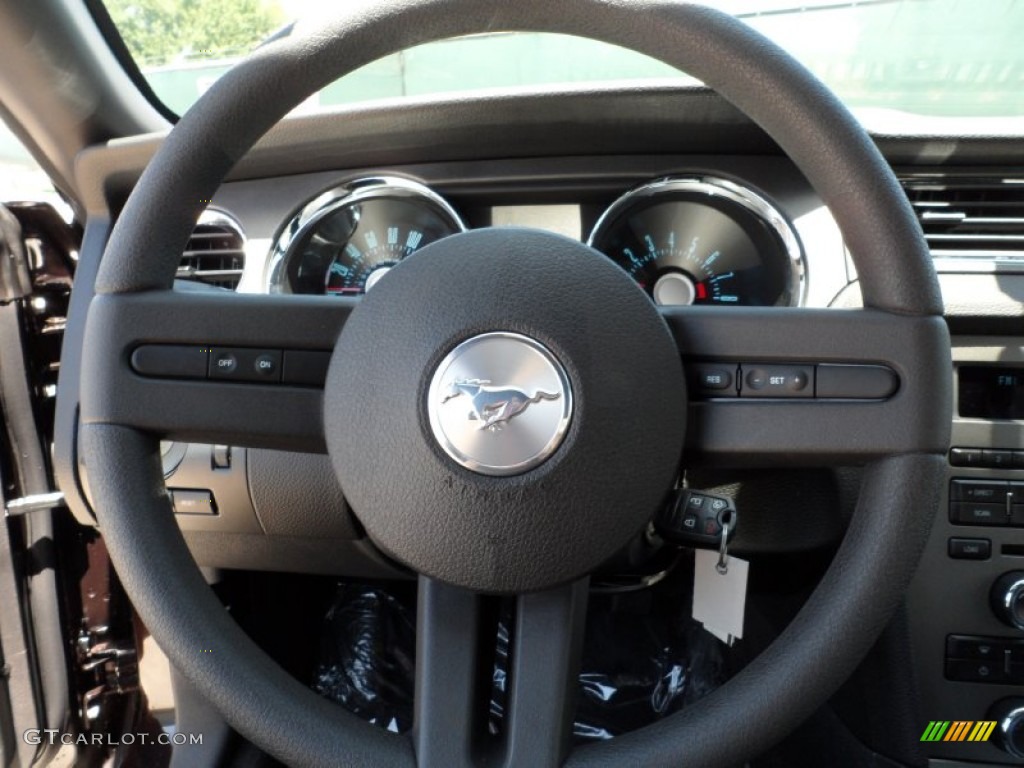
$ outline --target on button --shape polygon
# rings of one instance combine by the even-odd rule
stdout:
[[[265,353],[258,356],[254,363],[254,369],[257,374],[270,378],[276,375],[278,368],[279,354],[275,353]]]

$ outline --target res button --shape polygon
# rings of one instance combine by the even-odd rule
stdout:
[[[736,397],[735,377],[736,365],[728,366],[719,364],[697,363],[690,366],[690,379],[691,387],[695,393],[711,397]]]

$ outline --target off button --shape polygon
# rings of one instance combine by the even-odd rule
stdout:
[[[233,375],[238,367],[238,360],[236,354],[230,351],[215,351],[210,360],[210,375],[214,377],[228,377]]]

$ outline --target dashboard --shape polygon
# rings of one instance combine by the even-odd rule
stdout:
[[[244,263],[237,288],[240,293],[320,294],[355,301],[407,258],[429,259],[431,242],[487,225],[543,228],[594,246],[596,258],[612,258],[657,304],[744,304],[754,306],[841,308],[860,304],[856,276],[834,219],[804,177],[766,136],[713,94],[650,89],[640,91],[561,93],[365,108],[294,119],[276,128],[242,161],[212,199],[212,207],[230,214],[244,233]],[[944,500],[904,613],[911,658],[900,657],[899,671],[920,690],[929,718],[982,720],[1021,690],[1021,629],[992,608],[997,583],[1024,567],[1019,485],[1024,484],[1022,397],[1024,374],[1024,271],[1012,259],[974,254],[949,242],[957,230],[946,218],[931,239],[953,336],[958,396]],[[200,565],[389,578],[401,575],[369,545],[347,507],[325,457],[222,446],[170,444],[164,450],[164,473],[187,541]],[[955,181],[966,189],[983,178],[1005,192],[1004,176],[1021,176],[1023,145],[994,138],[949,140],[876,137],[896,171],[919,186],[914,206],[943,204],[935,195]],[[83,312],[90,296],[86,287],[108,233],[110,212],[118,210],[161,137],[90,150],[79,159],[79,174],[91,215],[71,312]],[[735,551],[771,555],[799,553],[820,545],[836,514],[813,504],[766,503],[759,526],[757,506],[749,508]],[[1023,764],[995,746],[940,741],[921,747],[932,760]],[[59,470],[77,477],[84,496],[68,501],[81,520],[90,521],[87,475],[73,451],[58,443],[55,460]],[[967,488],[994,493],[997,499],[963,499]],[[73,414],[58,414],[58,428],[71,435]],[[585,133],[566,129],[583,122],[593,127]],[[995,239],[969,231],[990,249]],[[320,535],[307,535],[312,518]]]

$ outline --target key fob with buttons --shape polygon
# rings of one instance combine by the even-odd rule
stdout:
[[[735,532],[737,521],[737,513],[733,499],[692,490],[682,490],[677,492],[669,502],[654,518],[654,528],[663,539],[676,545],[698,548],[719,548],[724,534],[727,543]]]

